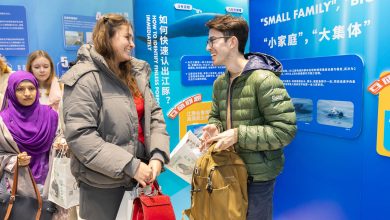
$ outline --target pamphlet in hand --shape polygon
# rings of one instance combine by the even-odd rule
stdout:
[[[170,155],[170,163],[165,167],[167,168],[187,182],[191,184],[193,170],[197,160],[202,154],[198,148],[201,142],[197,136],[190,131],[189,130],[176,146]]]

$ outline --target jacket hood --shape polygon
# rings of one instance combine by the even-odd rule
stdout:
[[[249,54],[245,54],[245,58],[249,60],[249,61],[246,65],[243,72],[247,72],[248,71],[261,69],[265,70],[269,70],[273,72],[276,76],[280,76],[282,71],[282,65],[277,59],[272,56],[266,54],[260,53],[247,53]]]
[[[61,82],[67,85],[72,86],[78,79],[84,75],[89,72],[97,71],[101,71],[113,78],[118,79],[115,75],[109,68],[105,60],[95,49],[92,44],[83,44],[79,49],[77,53],[77,63],[68,70],[61,78]],[[149,83],[150,71],[146,71],[145,68],[150,68],[148,64],[144,61],[137,59],[133,57],[131,60],[131,71],[137,79],[138,87],[142,88]]]
[[[62,76],[60,81],[65,84],[71,86],[81,77],[87,73],[90,72],[99,70],[98,69],[98,68],[95,64],[92,57],[92,49],[97,55],[97,52],[93,49],[92,48],[93,46],[89,44],[83,44],[79,49],[77,53],[77,63],[73,66]],[[104,59],[100,56],[101,58],[104,62],[105,63]]]

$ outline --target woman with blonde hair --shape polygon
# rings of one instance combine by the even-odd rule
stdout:
[[[8,78],[9,76],[12,71],[10,67],[8,66],[6,61],[4,57],[2,56],[0,56],[0,109],[2,106],[3,100],[5,93],[5,91],[7,87]]]
[[[133,28],[127,19],[120,15],[114,14],[108,14],[98,20],[93,32],[93,45],[88,44],[81,46],[78,52],[78,62],[61,79],[65,86],[64,90],[65,134],[66,139],[72,152],[72,172],[80,184],[80,214],[81,218],[98,220],[115,219],[125,190],[130,190],[138,183],[144,186],[153,182],[160,173],[163,165],[169,162],[169,139],[162,111],[153,96],[149,82],[151,70],[148,62],[131,57],[131,51],[135,46],[133,40]]]
[[[57,131],[58,134],[54,141],[53,145],[55,150],[68,150],[67,144],[63,134],[64,127],[62,118],[63,114],[60,104],[62,99],[63,91],[63,87],[60,83],[55,73],[54,64],[51,58],[47,52],[43,50],[37,50],[29,54],[27,61],[26,68],[29,72],[33,74],[35,78],[38,82],[39,90],[39,102],[43,105],[48,105],[59,114],[59,121]],[[74,208],[64,209],[58,206],[58,212],[53,217],[53,219],[69,219],[74,218],[74,215],[76,215]]]
[[[42,50],[37,50],[29,54],[26,66],[27,71],[33,73],[33,74],[39,83],[39,87],[40,95],[39,99],[41,104],[48,105],[58,112],[59,108],[59,104],[62,96],[62,89],[59,83],[55,73],[54,64],[51,58],[47,52]]]

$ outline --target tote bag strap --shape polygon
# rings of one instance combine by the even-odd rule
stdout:
[[[11,214],[12,208],[16,198],[17,189],[18,185],[19,162],[19,158],[17,158],[15,172],[14,171],[13,183],[11,191],[11,195],[9,201],[6,214],[4,218],[4,220],[8,220]],[[42,208],[42,199],[40,193],[36,184],[31,170],[29,166],[27,164],[26,168],[27,167],[31,181],[33,185],[37,200],[38,200],[38,208],[35,219],[38,220],[40,219]]]

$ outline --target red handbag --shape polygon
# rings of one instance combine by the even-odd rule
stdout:
[[[139,197],[135,198],[133,202],[133,209],[132,220],[175,220],[175,216],[173,208],[169,196],[162,194],[159,186],[156,180],[151,186],[150,192],[146,192],[145,188],[140,188]]]

